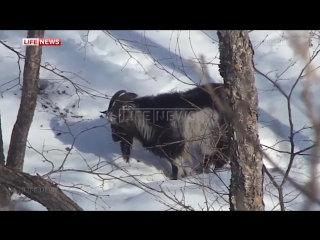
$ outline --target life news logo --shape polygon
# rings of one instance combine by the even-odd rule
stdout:
[[[26,46],[61,46],[61,39],[59,38],[23,38],[22,40],[22,44]]]

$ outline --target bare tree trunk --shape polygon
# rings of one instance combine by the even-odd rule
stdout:
[[[0,163],[1,165],[5,165],[5,159],[3,145],[2,131],[1,118],[1,112],[0,115]]]
[[[27,139],[31,124],[33,120],[34,112],[36,107],[37,93],[39,77],[39,72],[42,53],[42,46],[26,46],[26,54],[23,77],[23,84],[21,100],[20,107],[18,112],[17,119],[12,132],[11,139],[7,159],[7,165],[21,171],[23,170],[24,159],[25,155]],[[40,38],[44,37],[45,30],[28,30],[27,37],[30,38]]]
[[[31,199],[36,201],[43,205],[50,211],[82,211],[84,210],[63,193],[55,184],[48,181],[39,176],[33,176],[11,168],[0,165],[0,175],[5,177],[0,177],[0,184],[18,190],[18,192],[23,194]]]
[[[6,206],[10,203],[12,193],[11,195],[11,193],[9,189],[4,185],[0,183],[0,208],[2,208]],[[1,166],[5,166],[5,159],[3,145],[2,131],[1,118],[1,113],[0,116],[0,164]]]
[[[230,211],[249,210],[264,210],[263,193],[263,164],[262,155],[259,149],[260,143],[258,132],[258,97],[255,82],[253,64],[253,51],[247,30],[218,30],[220,57],[220,75],[223,77],[225,85],[230,91],[229,101],[232,109],[236,115],[231,124],[230,143],[232,147],[231,160],[230,206]]]
[[[35,111],[38,89],[39,72],[42,52],[42,47],[36,46],[28,46],[26,49],[26,54],[23,78],[23,86],[20,106],[16,122],[13,129],[7,159],[7,166],[4,166],[5,160],[3,150],[3,144],[0,120],[0,208],[10,204],[10,200],[13,188],[18,194],[23,194],[33,200],[37,201],[51,211],[71,211],[84,210],[69,198],[54,184],[46,180],[39,176],[33,176],[22,172],[23,168],[27,139]],[[27,38],[43,38],[45,30],[28,30]]]

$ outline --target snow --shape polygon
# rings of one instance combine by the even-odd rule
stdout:
[[[207,61],[213,64],[209,66],[209,73],[216,82],[223,82],[218,70],[219,59],[218,40],[216,31],[91,31],[68,31],[46,31],[46,37],[62,37],[62,47],[43,47],[42,63],[47,69],[41,68],[40,77],[43,90],[39,99],[29,136],[24,168],[25,172],[43,175],[58,183],[61,188],[85,210],[168,210],[172,209],[229,210],[227,190],[230,178],[230,172],[226,171],[213,175],[207,174],[191,176],[183,180],[173,181],[167,180],[171,170],[167,161],[156,158],[150,153],[143,150],[139,143],[135,143],[132,161],[127,165],[120,156],[118,145],[111,140],[110,127],[105,119],[101,118],[99,112],[108,109],[109,97],[122,88],[143,95],[190,89],[192,81],[199,82],[199,77],[190,66],[188,59],[196,60],[203,53]],[[263,77],[256,73],[256,84],[259,95],[260,118],[259,131],[261,144],[283,151],[291,151],[288,139],[290,129],[286,99]],[[21,86],[15,86],[19,81],[18,57],[15,53],[0,45],[0,92],[2,97],[0,103],[5,154],[7,153],[12,129],[20,102]],[[249,34],[255,50],[254,60],[259,70],[267,74],[270,78],[275,79],[291,64],[298,59],[285,41],[279,41],[282,31],[254,31]],[[304,106],[300,99],[302,84],[298,83],[292,95],[292,106],[294,130],[311,125],[304,113]],[[304,183],[309,179],[308,158],[301,156],[296,156],[290,176],[300,183]],[[284,188],[287,210],[297,210],[302,209],[305,199],[291,184],[287,183]],[[0,31],[0,39],[17,51],[24,53],[25,49],[21,44],[21,38],[26,37],[26,31]],[[287,94],[290,90],[303,66],[300,60],[283,75],[278,83]],[[267,210],[279,210],[276,190],[267,176],[265,182],[265,204]],[[313,135],[311,130],[304,130],[295,135],[296,151],[309,146]],[[290,155],[269,149],[265,150],[278,166],[286,169]],[[30,210],[47,210],[42,206],[34,201],[17,202]],[[273,175],[277,175],[269,161],[264,159],[266,166]],[[79,85],[84,91],[76,90],[67,78]],[[315,67],[319,65],[319,58],[315,58]],[[121,39],[125,47],[114,40]],[[23,60],[20,60],[20,67],[23,72]],[[2,85],[14,79],[10,84]]]

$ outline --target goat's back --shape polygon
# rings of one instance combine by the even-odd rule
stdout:
[[[202,150],[206,155],[213,152],[209,149],[217,140],[218,136],[214,139],[215,134],[213,132],[219,131],[219,115],[214,106],[214,102],[210,93],[214,93],[219,97],[224,88],[222,84],[212,83],[202,85],[184,92],[165,93],[153,96],[138,97],[132,100],[136,109],[145,114],[141,114],[147,117],[148,123],[152,128],[152,135],[154,136],[147,139],[142,135],[139,139],[145,147],[168,144],[160,151],[175,153],[177,154],[171,154],[177,156],[182,150],[185,144],[184,141],[192,141],[193,144],[189,144],[190,146],[203,144]],[[159,150],[154,149],[155,154],[160,155],[163,153],[155,153]],[[176,144],[171,143],[176,142]]]
[[[183,92],[164,93],[153,96],[149,96],[139,97],[133,100],[136,107],[150,109],[155,108],[162,109],[160,108],[167,109],[196,108],[201,109],[207,107],[211,108],[213,101],[211,94],[212,92],[219,97],[224,89],[223,84],[217,83],[208,83],[210,84],[205,84]]]

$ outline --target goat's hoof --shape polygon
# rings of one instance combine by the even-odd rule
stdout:
[[[126,163],[129,163],[130,157],[126,155],[122,156],[122,157]]]

